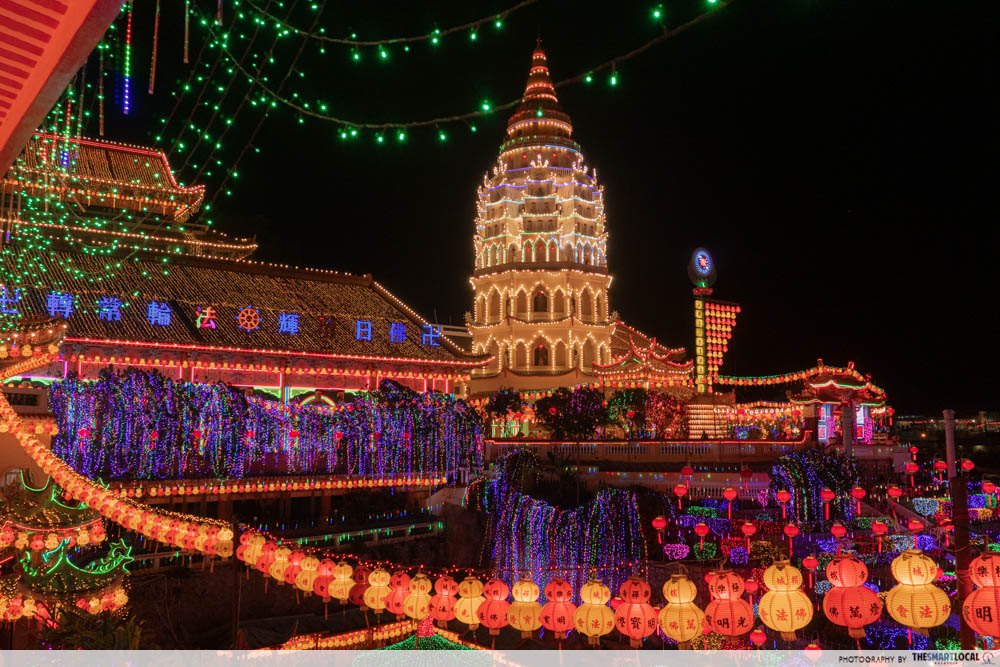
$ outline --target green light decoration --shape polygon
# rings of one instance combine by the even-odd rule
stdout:
[[[338,124],[337,134],[342,141],[356,137],[359,130],[371,130],[373,145],[383,144],[374,135],[415,128],[434,127],[463,122],[474,132],[478,130],[470,121],[518,106],[520,97],[501,104],[479,102],[472,111],[426,119],[368,121],[346,118],[332,112],[334,105],[287,88],[294,82],[308,78],[308,72],[327,71],[327,63],[307,60],[315,51],[303,48],[309,41],[332,42],[348,47],[351,61],[362,63],[364,49],[372,47],[380,62],[392,62],[391,44],[401,44],[404,54],[412,42],[426,42],[432,47],[448,35],[459,31],[469,34],[471,42],[477,42],[478,28],[491,21],[500,30],[507,15],[530,3],[525,1],[499,14],[457,26],[410,37],[364,40],[352,33],[349,38],[330,37],[323,29],[302,30],[291,25],[290,18],[282,19],[258,12],[259,6],[244,0],[231,15],[229,27],[218,26],[213,16],[203,15],[194,5],[195,25],[203,31],[205,59],[192,69],[191,76],[172,93],[177,99],[175,110],[161,121],[157,142],[170,138],[171,150],[183,155],[186,163],[177,166],[183,173],[195,172],[195,182],[203,175],[221,180],[210,200],[232,191],[227,188],[231,170],[236,169],[271,110],[283,107],[295,113],[298,124],[310,119]],[[617,65],[697,25],[714,13],[705,11],[635,48],[556,83],[556,88],[575,83],[592,83],[596,73],[609,70],[609,86],[614,88],[622,84],[615,70]],[[273,45],[269,50],[258,41],[257,29],[273,37],[275,44],[294,38],[302,41],[291,62],[276,57]],[[248,139],[227,139],[229,131],[235,127],[256,124]],[[228,148],[239,151],[235,158],[222,159]],[[439,144],[447,139],[436,131]],[[736,0],[720,1],[719,8]],[[246,117],[262,111],[263,117]],[[180,122],[175,128],[170,125],[175,118]],[[185,113],[177,112],[183,105]]]
[[[128,572],[126,565],[134,560],[130,553],[133,548],[120,541],[111,544],[108,554],[81,567],[74,564],[70,559],[67,546],[65,542],[55,549],[47,560],[33,563],[30,552],[24,552],[19,562],[23,575],[24,584],[33,592],[46,595],[72,595],[105,589],[120,581]]]

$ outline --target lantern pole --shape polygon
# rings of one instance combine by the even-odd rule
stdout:
[[[949,488],[953,504],[954,548],[956,558],[957,608],[961,609],[965,600],[972,591],[972,583],[969,575],[970,553],[969,528],[969,517],[967,499],[967,485],[965,479],[955,475],[955,433],[954,410],[944,409],[947,458],[948,462]],[[975,634],[963,616],[959,614],[960,628],[960,642],[962,650],[975,650]]]

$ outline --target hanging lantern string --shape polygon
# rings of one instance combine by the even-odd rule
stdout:
[[[338,38],[315,32],[315,24],[308,31],[302,30],[292,25],[285,20],[281,20],[264,9],[258,6],[251,0],[246,0],[247,4],[260,14],[288,30],[308,39],[357,47],[370,46],[376,46],[427,41],[437,38],[442,38],[453,33],[479,27],[483,24],[502,21],[515,12],[528,6],[535,4],[540,0],[524,0],[507,9],[500,12],[442,30],[435,30],[429,33],[419,35],[378,40],[361,40],[345,38]]]
[[[239,61],[227,48],[222,40],[208,27],[221,52],[227,56],[233,66],[275,101],[295,110],[302,115],[355,128],[376,129],[398,129],[431,126],[480,118],[498,111],[508,110],[522,103],[520,98],[483,110],[417,121],[399,122],[388,121],[379,123],[357,122],[315,111],[281,96],[280,92],[269,86],[240,65]],[[553,85],[556,88],[585,81],[596,72],[615,67],[619,63],[632,59],[653,47],[672,38],[705,21],[716,12],[712,11],[700,15],[650,40],[644,44],[622,55],[610,59],[574,76],[561,80]],[[728,0],[717,5],[720,9],[731,4],[737,0]]]

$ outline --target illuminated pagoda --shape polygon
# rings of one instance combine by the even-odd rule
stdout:
[[[494,357],[488,368],[476,373],[472,388],[476,394],[510,385],[531,390],[574,385],[593,380],[596,364],[610,362],[614,321],[608,301],[609,276],[606,251],[607,238],[603,192],[594,169],[587,169],[579,145],[571,138],[573,125],[559,103],[549,73],[545,54],[539,43],[534,52],[525,92],[518,110],[507,122],[508,140],[501,145],[497,162],[479,189],[474,239],[475,267],[471,282],[474,292],[474,312],[468,325],[473,337],[473,351]]]
[[[232,239],[195,220],[204,197],[204,188],[179,185],[162,151],[58,135],[36,134],[2,182],[4,238],[1,324],[8,329],[53,318],[63,318],[68,325],[59,361],[32,373],[33,378],[60,378],[72,372],[93,379],[103,367],[157,368],[170,378],[260,388],[286,400],[305,393],[313,400],[325,392],[375,389],[385,377],[418,391],[452,392],[487,358],[466,353],[371,277],[262,263],[248,259],[258,246],[252,239]],[[44,245],[45,252],[30,251]]]

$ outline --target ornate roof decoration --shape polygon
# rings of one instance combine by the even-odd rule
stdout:
[[[654,337],[647,337],[619,320],[612,335],[612,360],[606,364],[594,363],[594,372],[595,376],[644,381],[667,382],[672,385],[689,385],[693,361],[682,361],[685,354],[685,348],[668,348],[659,344]]]

